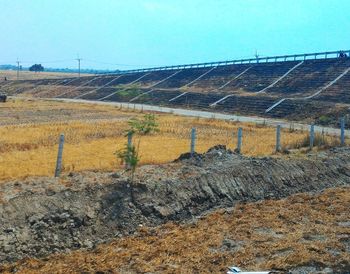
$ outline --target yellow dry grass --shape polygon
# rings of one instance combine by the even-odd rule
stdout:
[[[46,110],[64,108],[72,110],[76,112],[89,110],[88,120],[83,118],[78,121],[62,122],[56,121],[54,116],[52,122],[18,125],[11,125],[0,127],[0,180],[5,180],[30,176],[51,176],[54,171],[57,152],[57,144],[60,133],[64,133],[66,140],[63,157],[64,167],[64,172],[88,170],[95,170],[110,171],[120,167],[114,152],[124,146],[126,142],[125,131],[129,117],[143,115],[142,113],[123,110],[118,110],[114,107],[48,102],[15,101],[9,108],[17,107],[19,111],[38,111],[38,116]],[[181,154],[189,151],[190,143],[189,137],[191,128],[196,126],[198,138],[195,151],[202,152],[215,145],[224,144],[233,150],[236,146],[236,135],[238,127],[243,127],[243,154],[251,156],[264,156],[273,154],[275,147],[275,129],[273,128],[235,122],[193,118],[159,114],[158,118],[160,129],[160,133],[143,137],[140,142],[141,164],[157,164],[171,161],[175,159]],[[283,146],[300,141],[307,136],[304,132],[284,130],[282,134],[282,142]],[[101,111],[122,119],[100,120],[89,119],[96,113],[100,115]]]
[[[31,80],[38,79],[57,78],[74,77],[79,75],[77,73],[73,73],[55,72],[42,72],[38,73],[27,71],[20,71],[19,76],[19,80]],[[0,70],[0,81],[2,81],[6,76],[8,80],[17,80],[17,71],[13,70]],[[90,75],[88,74],[84,74],[84,76]]]
[[[25,259],[14,264],[0,267],[0,271],[4,273],[35,273],[215,273],[225,273],[228,266],[235,265],[247,270],[266,270],[277,269],[287,271],[293,268],[314,265],[338,267],[339,274],[349,267],[350,256],[346,247],[350,230],[346,224],[349,219],[350,193],[348,188],[328,189],[320,195],[304,194],[298,194],[282,200],[266,200],[262,202],[236,205],[232,211],[220,210],[205,217],[192,224],[181,225],[169,223],[157,228],[140,228],[136,235],[127,237],[102,245],[91,251],[77,251],[66,254],[55,254],[43,259]]]

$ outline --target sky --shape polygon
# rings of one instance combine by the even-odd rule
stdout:
[[[71,68],[77,67],[77,56],[82,57],[81,68],[110,69],[128,69],[202,62],[221,61],[253,57],[256,51],[261,56],[266,56],[350,49],[350,0],[0,0],[0,64],[15,64],[17,59],[25,66],[41,62],[44,67]]]

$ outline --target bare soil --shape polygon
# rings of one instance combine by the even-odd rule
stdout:
[[[220,209],[182,224],[172,222],[156,227],[139,226],[138,230],[131,236],[119,237],[109,243],[100,245],[95,248],[51,255],[44,258],[34,258],[21,260],[16,263],[0,266],[0,271],[7,273],[151,273],[225,273],[228,266],[236,265],[242,269],[256,271],[271,270],[275,273],[303,274],[348,273],[350,268],[349,237],[350,226],[348,209],[350,205],[349,187],[327,189],[318,194],[308,193],[296,194],[280,200],[267,200],[251,203],[239,203],[231,208]]]
[[[0,262],[14,262],[27,257],[42,257],[53,253],[62,252],[83,248],[93,248],[98,244],[135,233],[140,226],[153,227],[172,221],[177,222],[190,222],[195,218],[219,208],[231,208],[242,202],[253,202],[265,199],[279,199],[301,192],[318,192],[327,188],[348,186],[350,182],[350,148],[337,148],[315,154],[311,153],[304,157],[292,157],[288,160],[281,158],[251,158],[238,155],[220,145],[203,154],[183,155],[176,162],[158,166],[153,165],[140,167],[132,183],[124,173],[102,173],[98,172],[72,173],[60,179],[42,177],[9,182],[2,185],[1,190],[0,220],[2,225],[0,233]],[[348,241],[349,234],[345,233],[341,241]],[[318,237],[316,232],[311,238]],[[348,213],[344,218],[350,218]],[[324,264],[328,267],[335,266]]]

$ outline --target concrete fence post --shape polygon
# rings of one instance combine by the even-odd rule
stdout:
[[[192,128],[191,133],[191,139],[190,152],[192,156],[195,152],[196,135],[196,128]]]
[[[280,152],[281,150],[281,143],[280,145],[281,137],[281,126],[279,125],[277,125],[276,132],[276,152]]]
[[[311,124],[310,129],[310,150],[312,150],[314,145],[314,124]]]
[[[132,135],[134,135],[130,132],[128,132],[127,137],[127,149],[129,157],[131,153],[131,151],[130,150],[132,146]],[[128,163],[126,163],[126,168],[128,169],[130,168],[130,164]]]
[[[237,141],[237,147],[236,149],[237,153],[241,154],[242,142],[243,133],[242,128],[238,128]]]
[[[341,141],[341,146],[344,146],[345,144],[345,119],[343,116],[340,121],[341,129],[341,137],[340,135]]]
[[[132,146],[132,134],[130,131],[127,135],[127,146],[130,147]]]
[[[64,143],[65,139],[64,134],[61,134],[59,139],[59,143],[57,159],[56,164],[55,173],[55,177],[59,177],[62,169],[62,159]]]

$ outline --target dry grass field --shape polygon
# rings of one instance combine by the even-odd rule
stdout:
[[[327,190],[318,195],[306,194],[299,194],[280,200],[265,200],[257,203],[239,204],[230,210],[219,210],[189,224],[182,225],[171,223],[155,228],[140,227],[135,235],[116,240],[109,244],[101,245],[91,251],[76,251],[66,254],[55,254],[43,259],[25,259],[14,264],[0,267],[0,271],[4,273],[71,273],[225,273],[228,266],[235,265],[247,270],[267,270],[276,269],[284,271],[295,269],[299,273],[316,273],[309,269],[303,269],[304,265],[322,266],[327,265],[340,270],[333,273],[349,273],[343,270],[348,269],[350,260],[348,236],[350,232],[348,223],[350,200],[349,188],[336,188]]]
[[[169,223],[156,227],[140,226],[135,234],[114,239],[111,243],[99,245],[91,250],[79,250],[68,253],[53,254],[45,258],[26,258],[15,263],[0,266],[0,273],[208,273],[225,273],[227,267],[233,265],[249,270],[265,270],[274,269],[283,270],[298,269],[310,274],[310,269],[302,269],[306,265],[316,267],[331,266],[342,270],[349,267],[349,211],[350,202],[349,187],[329,189],[319,194],[299,194],[280,200],[266,200],[254,203],[238,203],[232,208],[216,210],[185,223]],[[111,171],[122,168],[114,153],[126,144],[125,131],[131,118],[142,118],[145,113],[131,109],[122,109],[110,106],[47,101],[10,99],[6,104],[0,104],[0,182],[32,176],[53,176],[57,152],[59,134],[64,133],[66,140],[63,156],[64,172],[91,170]],[[159,132],[141,138],[135,137],[134,142],[140,141],[141,164],[155,164],[168,162],[189,151],[191,127],[197,128],[196,150],[201,153],[218,144],[223,144],[232,149],[236,148],[237,129],[243,127],[243,141],[242,154],[251,156],[289,157],[275,152],[275,128],[260,125],[210,119],[191,118],[158,113]],[[297,146],[307,140],[308,133],[286,129],[282,131],[282,144],[285,148]],[[305,157],[301,150],[295,150],[292,157]],[[324,136],[328,143],[335,143],[332,136]]]
[[[120,109],[110,106],[102,106],[87,104],[76,104],[59,102],[20,100],[13,100],[0,106],[0,180],[6,180],[31,176],[51,176],[54,171],[59,135],[64,132],[66,140],[63,156],[64,172],[88,170],[101,170],[110,171],[121,167],[114,155],[115,151],[125,146],[126,141],[125,132],[128,120],[132,117],[141,117],[145,114],[131,109]],[[175,159],[181,154],[189,151],[190,143],[189,137],[191,128],[196,126],[198,138],[195,151],[202,152],[217,144],[223,144],[234,150],[236,146],[236,135],[238,127],[243,127],[243,154],[251,156],[264,156],[274,154],[275,142],[275,129],[258,125],[227,121],[183,117],[166,114],[157,114],[160,132],[149,136],[143,137],[140,143],[141,159],[141,164],[157,164],[171,161]],[[296,131],[282,130],[282,143],[284,147],[300,142],[306,137],[307,133]]]
[[[51,72],[43,72],[37,73],[29,71],[20,71],[19,76],[19,80],[30,80],[41,79],[58,78],[75,77],[79,75],[77,73]],[[0,81],[3,81],[5,77],[9,80],[17,80],[17,71],[13,70],[0,70]],[[90,74],[84,74],[84,76],[88,76]]]

